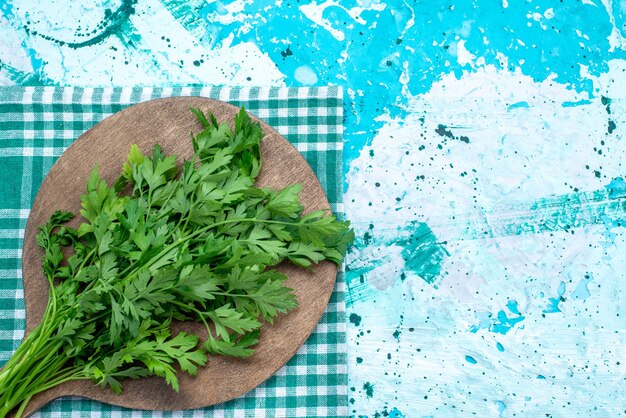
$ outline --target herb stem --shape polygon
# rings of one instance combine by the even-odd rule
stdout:
[[[22,415],[27,405],[32,397],[32,395],[24,399],[21,404],[15,415],[15,418],[21,418]]]
[[[192,306],[189,306],[177,301],[172,301],[175,305],[188,309],[192,310],[195,314],[196,313],[203,323],[204,324],[208,334],[210,336],[212,335],[210,329],[210,328],[202,312],[196,308]]]

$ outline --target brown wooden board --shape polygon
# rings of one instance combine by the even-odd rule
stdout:
[[[26,311],[26,332],[31,331],[40,321],[47,302],[48,284],[41,270],[42,251],[35,242],[37,226],[45,223],[54,210],[61,209],[78,213],[80,209],[79,196],[84,192],[87,179],[94,165],[99,164],[101,176],[111,184],[118,177],[131,145],[136,142],[144,153],[149,152],[155,143],[159,143],[167,154],[177,154],[180,162],[193,154],[189,132],[198,132],[203,128],[189,109],[195,106],[206,112],[212,112],[220,122],[227,122],[232,126],[237,108],[226,103],[199,97],[178,97],[149,101],[132,106],[107,118],[80,136],[56,162],[45,179],[37,195],[27,223],[23,251],[23,277]],[[180,392],[176,393],[159,378],[149,378],[133,381],[124,381],[124,392],[119,396],[93,385],[92,381],[79,381],[69,382],[34,397],[26,410],[26,417],[51,400],[66,395],[82,396],[107,403],[135,409],[160,410],[174,410],[204,407],[227,401],[248,392],[271,376],[292,357],[314,329],[326,307],[334,286],[337,269],[331,262],[322,262],[311,271],[287,265],[280,265],[279,270],[288,275],[287,285],[293,288],[300,305],[297,309],[279,317],[273,325],[265,325],[262,330],[261,340],[253,356],[243,360],[211,355],[206,367],[201,368],[196,378],[180,373]],[[321,209],[329,209],[329,203],[319,182],[307,163],[294,147],[266,123],[260,120],[265,136],[261,143],[263,166],[256,185],[279,188],[298,182],[303,184],[302,201],[306,212]],[[181,329],[191,329],[203,336],[200,325],[182,324]],[[77,218],[71,222],[75,227],[81,220]]]

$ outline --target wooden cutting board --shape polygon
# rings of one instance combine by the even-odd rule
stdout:
[[[145,154],[158,142],[167,154],[173,153],[179,156],[179,163],[193,154],[189,134],[201,130],[201,126],[189,109],[194,106],[206,112],[212,112],[220,122],[228,122],[231,126],[238,108],[223,102],[197,97],[179,97],[155,100],[134,105],[107,118],[80,136],[56,162],[45,179],[37,195],[27,223],[23,251],[23,277],[26,311],[26,333],[30,332],[40,321],[47,302],[48,284],[41,270],[42,251],[35,243],[37,226],[45,223],[54,210],[63,209],[78,213],[80,209],[79,197],[84,191],[87,179],[94,165],[99,164],[101,176],[111,183],[118,177],[131,145],[136,142]],[[273,325],[264,325],[260,342],[253,356],[244,360],[213,356],[196,377],[180,374],[180,392],[176,393],[158,377],[124,382],[124,393],[119,395],[97,387],[90,381],[69,382],[35,396],[26,410],[26,417],[53,399],[68,395],[75,395],[129,408],[152,410],[175,410],[197,408],[218,404],[243,395],[270,377],[291,358],[314,329],[326,307],[334,286],[337,268],[331,262],[323,262],[310,271],[283,264],[278,269],[289,276],[287,286],[294,288],[300,306],[295,310],[278,318]],[[293,146],[276,131],[260,120],[265,136],[261,143],[263,166],[257,185],[279,188],[298,182],[303,185],[302,200],[306,212],[321,209],[329,209],[329,203],[319,182],[308,164]],[[201,332],[202,326],[183,324],[181,328]],[[71,222],[75,227],[81,220],[77,218]]]

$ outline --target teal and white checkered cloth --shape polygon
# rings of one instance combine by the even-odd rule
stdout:
[[[25,226],[33,200],[44,177],[58,157],[82,133],[106,117],[134,103],[162,97],[195,95],[219,99],[245,108],[271,125],[289,140],[305,157],[317,175],[335,212],[341,212],[342,92],[339,87],[293,88],[238,88],[216,87],[140,88],[7,87],[0,88],[0,365],[7,361],[24,336],[25,312],[21,279],[21,255]],[[316,329],[293,358],[271,378],[244,396],[226,403],[199,410],[171,412],[133,411],[79,398],[66,398],[54,401],[34,416],[47,417],[161,417],[334,416],[347,416],[347,392],[344,284],[341,274],[326,311]]]

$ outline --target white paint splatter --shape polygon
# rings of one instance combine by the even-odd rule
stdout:
[[[300,11],[310,20],[328,31],[337,40],[342,42],[345,38],[345,34],[341,30],[334,28],[330,22],[323,18],[323,13],[326,8],[332,6],[337,6],[336,2],[332,0],[328,0],[318,5],[315,1],[309,4],[303,5],[299,7]]]
[[[317,83],[318,79],[317,75],[315,73],[312,68],[306,65],[304,65],[297,68],[296,69],[294,74],[295,80],[304,85],[313,85]]]
[[[327,0],[322,3],[318,3],[314,1],[308,4],[299,6],[299,10],[310,20],[328,31],[333,37],[339,41],[345,41],[345,33],[339,29],[334,27],[331,22],[323,17],[324,11],[328,8],[334,7],[339,8],[346,12],[356,23],[363,24],[367,23],[361,16],[364,10],[369,10],[382,11],[388,6],[380,1],[372,1],[362,5],[362,7],[357,6],[350,8],[346,8],[334,0]],[[376,21],[371,23],[375,25]]]
[[[547,20],[554,18],[555,15],[554,10],[553,8],[550,8],[546,9],[543,15]]]
[[[457,60],[460,66],[467,65],[472,65],[476,57],[476,56],[471,53],[466,49],[465,44],[465,40],[462,39],[457,42]]]
[[[264,20],[263,16],[258,13],[254,15],[250,14],[244,12],[246,6],[252,4],[253,0],[236,0],[229,3],[223,3],[215,0],[207,1],[208,4],[213,4],[217,3],[217,10],[218,11],[206,14],[206,19],[213,24],[230,25],[238,22],[242,24],[236,30],[242,34],[246,34],[254,28],[251,22],[260,21]]]

